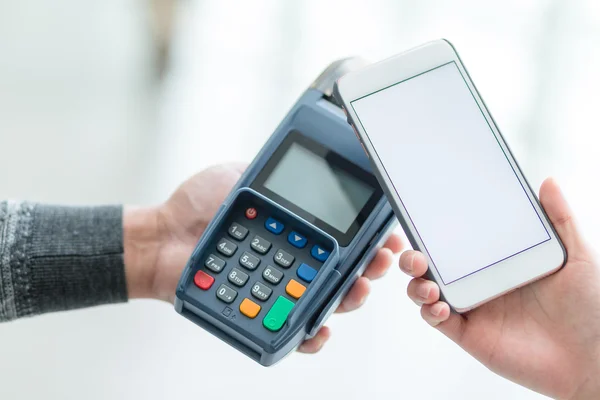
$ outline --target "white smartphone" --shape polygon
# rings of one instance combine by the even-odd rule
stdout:
[[[555,272],[567,261],[564,247],[504,140],[453,46],[447,40],[437,40],[343,76],[335,85],[335,94],[370,159],[380,184],[383,188],[414,249],[424,252],[429,264],[429,277],[439,284],[442,298],[457,312],[465,312],[515,289]]]

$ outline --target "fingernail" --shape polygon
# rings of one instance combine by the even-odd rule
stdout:
[[[408,262],[403,264],[402,266],[404,271],[409,274],[412,273],[413,269],[413,265],[414,259],[416,255],[413,252],[412,256]]]
[[[360,307],[365,303],[367,296],[363,296],[358,302],[355,302],[351,303],[352,309],[356,309]]]
[[[366,302],[367,296],[365,296],[361,298],[358,305],[360,307]]]
[[[428,299],[429,295],[431,291],[431,287],[428,285],[420,285],[419,287],[418,285],[416,292],[419,297],[425,300]]]
[[[438,304],[433,305],[430,310],[430,312],[433,316],[438,317],[439,317],[442,312],[444,307],[443,305],[438,303]]]
[[[323,347],[325,342],[324,341],[320,339],[318,342],[317,351],[320,351]]]

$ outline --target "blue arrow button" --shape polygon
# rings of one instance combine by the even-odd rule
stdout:
[[[311,253],[312,257],[321,262],[325,262],[331,253],[325,250],[321,247],[317,245],[314,245],[311,250]]]
[[[283,231],[284,227],[284,225],[280,222],[272,218],[268,218],[265,222],[265,228],[274,234],[278,235],[279,234]]]
[[[294,231],[293,231],[289,233],[288,238],[288,242],[294,246],[298,248],[302,248],[305,247],[307,243],[307,239],[305,237]]]

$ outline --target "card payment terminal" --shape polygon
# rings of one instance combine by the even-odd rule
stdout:
[[[364,64],[360,59],[352,58],[338,61],[330,65],[305,92],[289,112],[249,166],[211,221],[184,269],[177,288],[175,306],[179,313],[264,366],[270,366],[283,358],[308,338],[314,336],[383,244],[397,223],[392,210],[370,169],[369,161],[340,107],[333,101],[332,92],[334,82],[345,73]]]

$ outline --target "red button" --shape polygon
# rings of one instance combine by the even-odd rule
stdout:
[[[208,290],[213,284],[215,280],[213,277],[203,271],[198,271],[195,276],[194,278],[194,282],[200,289],[204,290]]]
[[[246,218],[251,219],[252,219],[256,218],[257,214],[257,210],[254,208],[248,208],[245,213]]]

